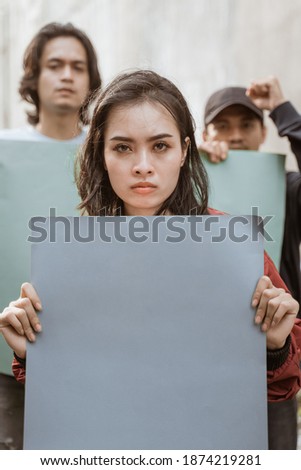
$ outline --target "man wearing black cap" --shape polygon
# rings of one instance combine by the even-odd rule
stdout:
[[[300,255],[299,250],[301,238],[301,117],[293,107],[284,97],[278,80],[273,76],[263,80],[254,81],[248,89],[240,87],[228,87],[217,91],[210,96],[205,107],[204,120],[203,143],[199,146],[200,150],[207,153],[210,160],[216,163],[226,159],[228,150],[250,150],[257,151],[265,140],[266,132],[264,121],[263,109],[270,110],[270,116],[277,128],[280,136],[287,136],[297,160],[299,172],[287,172],[286,216],[281,258],[280,273],[294,297],[301,303],[301,288]],[[297,400],[268,403],[269,449],[296,449],[297,443]]]
[[[260,146],[264,141],[266,136],[266,129],[264,125],[264,118],[263,111],[256,106],[246,95],[246,88],[238,87],[228,87],[217,91],[211,95],[206,104],[204,117],[205,129],[203,133],[204,142],[201,145],[201,149],[209,154],[210,160],[216,163],[226,158],[228,149],[249,150],[258,150]]]

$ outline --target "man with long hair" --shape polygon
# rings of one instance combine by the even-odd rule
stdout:
[[[15,129],[5,129],[0,131],[0,140],[17,140],[54,142],[61,141],[81,144],[86,134],[85,126],[89,124],[88,108],[90,96],[101,86],[101,77],[98,69],[96,52],[88,36],[82,31],[71,24],[49,23],[40,29],[31,41],[25,51],[23,62],[24,72],[20,82],[19,92],[23,100],[31,105],[27,113],[29,126]],[[11,375],[0,374],[0,449],[22,449],[23,435],[24,388],[20,386]]]
[[[23,100],[32,105],[27,115],[30,126],[25,128],[5,130],[0,131],[0,139],[27,140],[42,140],[49,141],[53,139],[63,141],[81,142],[85,136],[84,127],[89,122],[88,109],[89,99],[95,90],[101,86],[101,79],[97,64],[96,52],[90,40],[85,33],[71,24],[50,23],[43,27],[34,37],[28,46],[24,54],[23,65],[24,72],[20,82],[19,92]]]

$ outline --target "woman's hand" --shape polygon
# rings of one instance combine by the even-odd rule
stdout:
[[[26,354],[26,338],[31,342],[35,341],[36,337],[35,333],[41,332],[42,328],[37,313],[42,309],[41,302],[35,290],[32,285],[28,283],[24,283],[21,287],[21,291],[19,299],[10,303],[8,307],[0,314],[0,331],[3,335],[7,343],[16,353],[20,358],[25,358]]]
[[[299,310],[299,304],[290,294],[286,293],[284,289],[273,286],[272,282],[268,276],[262,276],[258,282],[252,299],[252,306],[257,308],[255,316],[255,323],[261,326],[262,331],[266,332],[267,340],[267,348],[273,350],[282,348],[294,325],[295,319]]]

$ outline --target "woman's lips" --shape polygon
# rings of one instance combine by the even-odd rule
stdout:
[[[156,190],[156,186],[154,184],[145,182],[141,182],[131,186],[131,188],[135,193],[142,194],[148,194],[153,192]]]

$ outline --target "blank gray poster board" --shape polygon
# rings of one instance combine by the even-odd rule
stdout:
[[[47,240],[32,245],[32,281],[42,299],[43,309],[41,316],[43,330],[35,344],[28,344],[25,416],[25,449],[267,449],[265,336],[254,324],[254,312],[250,304],[256,282],[263,273],[263,250],[256,221],[229,217],[198,216],[194,217],[91,217],[69,218],[65,224],[48,219],[45,223]],[[32,233],[35,239],[42,238],[42,231]],[[193,223],[197,230],[198,242],[194,234]]]
[[[55,210],[56,215],[80,215],[76,209],[79,199],[74,181],[74,157],[78,147],[76,144],[53,142],[35,142],[11,141],[0,141],[0,218],[1,222],[0,241],[0,312],[11,301],[19,297],[21,283],[30,280],[30,244],[26,241],[30,233],[28,226],[29,220],[35,216],[50,216],[50,207]],[[11,374],[12,352],[0,334],[0,372]]]
[[[278,269],[280,265],[281,251],[283,237],[285,214],[285,191],[286,187],[285,174],[285,155],[264,152],[248,151],[230,151],[226,160],[218,164],[211,163],[203,156],[203,161],[209,176],[210,184],[209,206],[233,215],[241,214],[260,215],[265,221],[265,228],[269,236],[265,236],[265,248]]]

